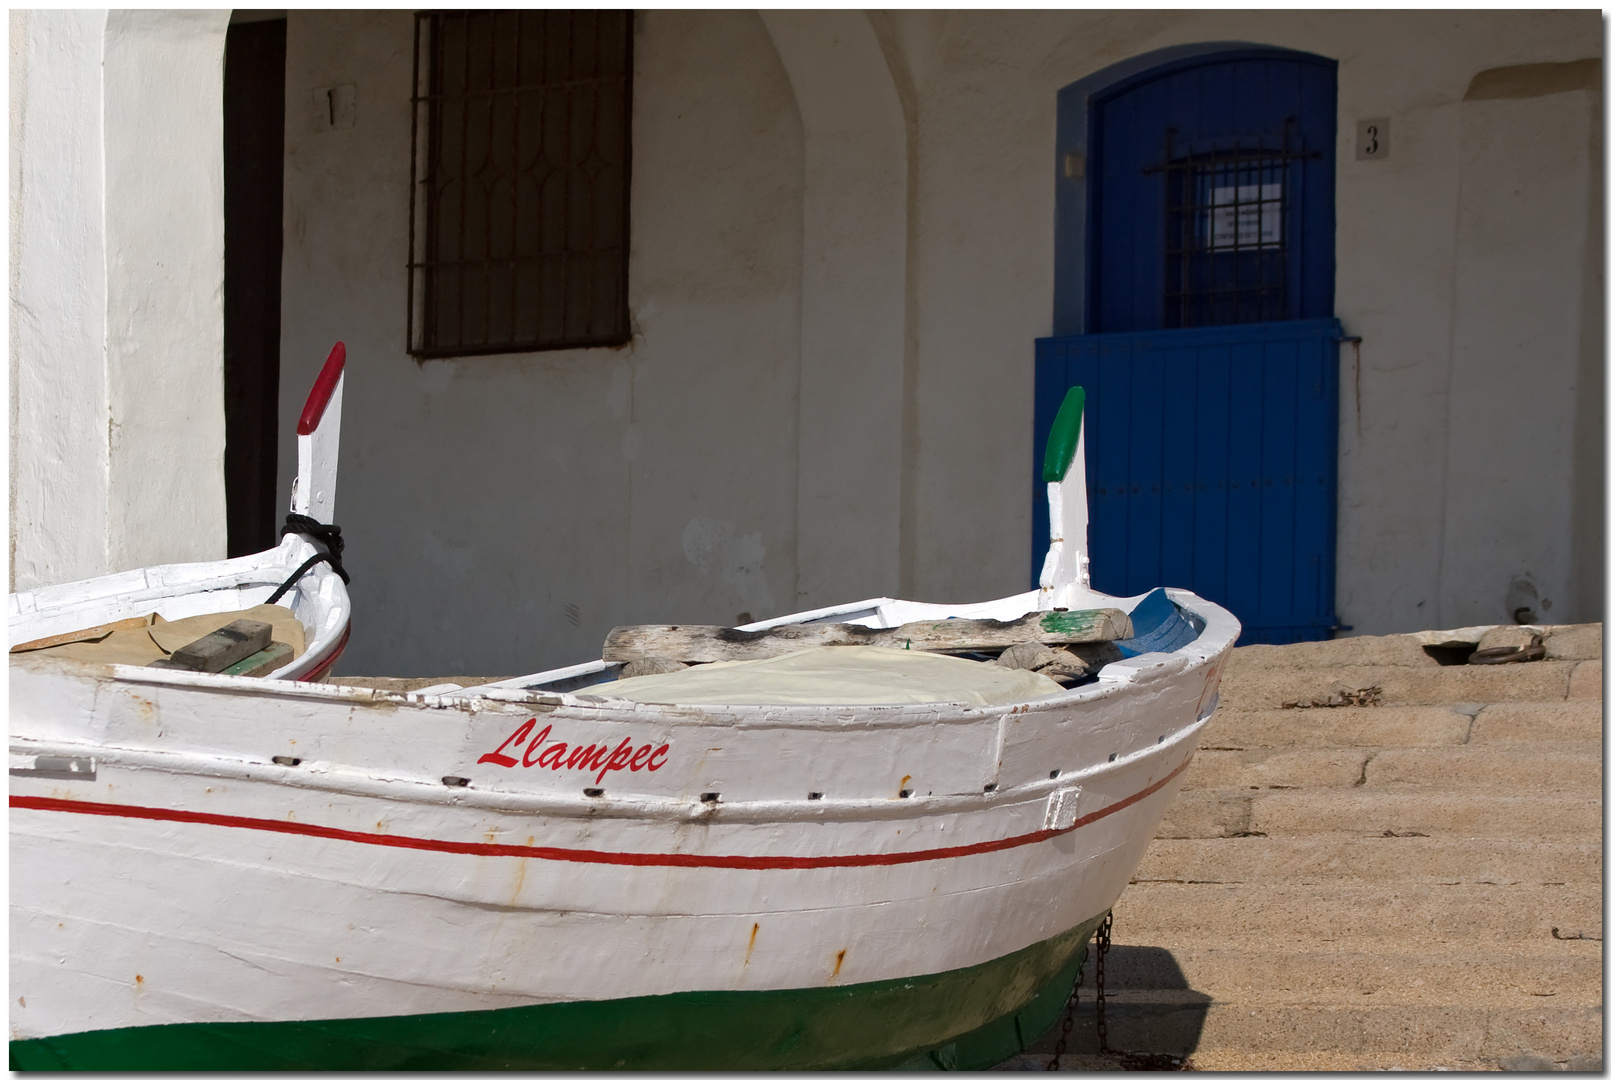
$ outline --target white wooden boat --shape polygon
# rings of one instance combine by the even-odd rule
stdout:
[[[839,622],[877,628],[945,618],[1069,620],[1063,609],[1115,607],[1131,612],[1139,635],[1088,684],[995,704],[670,704],[627,700],[619,663],[597,661],[481,687],[412,693],[124,667],[85,669],[38,661],[12,667],[11,706],[12,1066],[103,1068],[822,1068],[924,1063],[976,1068],[1014,1054],[1058,1015],[1094,927],[1128,883],[1197,746],[1239,625],[1228,612],[1185,591],[1119,600],[1090,591],[1086,572],[1084,470],[1078,403],[1068,403],[1048,452],[1054,538],[1039,590],[975,605],[930,605],[880,598],[745,627]],[[91,763],[80,773],[38,767],[65,759]],[[1164,609],[1149,638],[1146,612]]]
[[[345,357],[344,344],[337,342],[310,392],[298,425],[299,474],[293,485],[291,522],[301,522],[305,531],[286,530],[278,546],[254,555],[213,562],[155,566],[10,595],[8,599],[9,642],[13,646],[70,635],[88,628],[104,629],[154,613],[168,621],[216,613],[244,611],[264,603],[282,603],[302,626],[305,646],[300,655],[271,673],[271,678],[312,681],[324,678],[346,645],[350,632],[350,605],[337,551],[323,537],[340,532],[332,528]]]

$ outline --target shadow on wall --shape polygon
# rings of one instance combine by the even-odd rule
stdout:
[[[1107,955],[1105,978],[1108,1041],[1109,1051],[1168,1055],[1184,1059],[1197,1049],[1212,997],[1191,988],[1180,966],[1169,950],[1153,946],[1131,946],[1114,944]],[[1087,968],[1065,1054],[1096,1055],[1101,1051],[1096,1023],[1094,951]],[[1032,1054],[1053,1054],[1061,1034],[1062,1017],[1025,1052]]]

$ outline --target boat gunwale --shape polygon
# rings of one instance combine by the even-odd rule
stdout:
[[[206,563],[171,563],[9,594],[8,639],[14,640],[48,636],[37,631],[54,629],[49,622],[98,605],[101,623],[139,614],[165,600],[179,601],[215,593],[243,594],[261,588],[269,595],[309,556],[321,550],[300,534],[288,532],[276,547],[249,555]],[[327,563],[316,563],[288,590],[283,606],[302,624],[305,636],[304,653],[265,677],[229,676],[220,673],[172,672],[212,681],[243,682],[255,688],[310,684],[299,681],[328,667],[344,648],[349,635],[352,603],[339,576]],[[76,674],[124,679],[129,672],[156,672],[166,670],[50,656],[46,649],[9,655],[13,662],[59,664]],[[17,623],[44,622],[19,634]],[[297,609],[304,604],[309,608],[307,620]],[[218,614],[247,609],[224,607]],[[136,582],[144,582],[143,588],[126,588]],[[339,586],[340,595],[324,596]],[[160,580],[169,571],[174,580]]]
[[[310,682],[195,673],[127,665],[60,660],[55,662],[105,670],[114,681],[255,696],[288,696],[413,709],[457,709],[476,714],[490,704],[528,706],[536,711],[575,710],[597,719],[628,723],[692,721],[716,727],[746,728],[752,726],[821,728],[826,720],[843,719],[846,724],[873,727],[975,722],[1012,714],[1035,714],[1100,700],[1132,686],[1182,674],[1214,662],[1235,643],[1241,625],[1226,609],[1184,590],[1165,589],[1171,600],[1204,620],[1204,628],[1194,640],[1173,651],[1146,653],[1106,664],[1095,681],[1036,698],[985,705],[951,702],[852,704],[682,704],[642,702],[577,693],[557,693],[491,685],[432,695]]]
[[[289,766],[194,751],[160,751],[67,741],[47,743],[13,735],[11,752],[88,756],[107,763],[177,773],[256,781],[400,801],[570,817],[617,817],[691,821],[846,820],[913,817],[991,809],[1047,797],[1055,791],[1077,788],[1113,771],[1131,767],[1152,755],[1165,755],[1195,734],[1217,704],[1217,693],[1161,740],[1116,758],[1052,778],[985,791],[873,799],[746,800],[707,804],[691,796],[608,795],[594,796],[548,791],[514,791],[492,787],[448,787],[437,777],[382,776],[359,767],[316,760]],[[474,715],[493,705],[525,705],[544,715],[580,713],[592,721],[702,723],[731,728],[823,728],[824,712],[845,713],[845,722],[866,729],[986,723],[1008,716],[1028,717],[1081,706],[1216,662],[1229,648],[1240,625],[1223,609],[1186,592],[1180,598],[1195,601],[1206,626],[1198,638],[1172,653],[1148,653],[1109,665],[1104,671],[1127,664],[1123,676],[1020,702],[981,706],[928,703],[863,706],[673,706],[608,699],[566,701],[564,696],[505,691],[479,698],[402,694],[364,688],[210,675],[110,664],[114,680],[217,693],[269,695],[415,710],[455,709]],[[1216,612],[1223,613],[1232,626],[1222,626]]]
[[[8,620],[50,616],[53,608],[68,608],[110,600],[121,601],[183,595],[195,592],[209,592],[255,584],[278,586],[286,570],[292,569],[315,549],[302,535],[291,533],[273,547],[247,555],[221,560],[160,564],[8,594]],[[281,571],[281,578],[272,577],[271,571]]]
[[[1182,726],[1163,740],[1078,771],[987,791],[856,799],[762,799],[704,802],[697,796],[608,795],[594,796],[557,792],[444,786],[439,779],[379,775],[351,767],[310,760],[291,766],[189,752],[110,748],[80,743],[11,741],[10,754],[92,757],[98,766],[104,765],[223,780],[268,782],[280,786],[403,802],[521,814],[706,823],[837,822],[901,819],[991,811],[1042,801],[1057,792],[1084,791],[1094,781],[1141,764],[1151,757],[1169,757],[1177,747],[1195,736],[1204,716]],[[1076,812],[1076,822],[1090,815]]]

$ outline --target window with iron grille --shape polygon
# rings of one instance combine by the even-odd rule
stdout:
[[[410,352],[417,357],[437,357],[625,344],[630,338],[627,302],[632,50],[631,11],[502,10],[420,13],[416,20],[408,323]]]
[[[1290,179],[1287,156],[1277,153],[1229,153],[1196,155],[1168,166],[1164,306],[1164,326],[1178,328],[1284,320],[1290,317],[1288,300]]]
[[[1293,312],[1302,262],[1293,204],[1301,183],[1303,162],[1321,157],[1319,151],[1303,151],[1296,130],[1296,117],[1288,117],[1278,146],[1259,142],[1177,149],[1173,127],[1164,136],[1164,163],[1145,167],[1144,174],[1165,173],[1163,327],[1182,328],[1287,320],[1296,317]]]

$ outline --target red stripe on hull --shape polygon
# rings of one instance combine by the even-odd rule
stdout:
[[[351,627],[350,618],[342,636],[335,646],[330,655],[316,665],[293,681],[316,682],[324,676],[342,654],[350,638]]]
[[[970,856],[1037,843],[1088,825],[1156,793],[1186,769],[1189,758],[1162,779],[1127,797],[1087,815],[1079,815],[1073,825],[1063,830],[1041,830],[999,840],[920,851],[836,856],[730,856],[669,853],[613,852],[443,840],[384,834],[371,834],[304,823],[148,807],[141,807],[31,796],[10,796],[10,808],[211,825],[308,836],[380,846],[482,856],[535,858],[555,861],[636,866],[695,867],[742,869],[805,869],[893,865]]]

